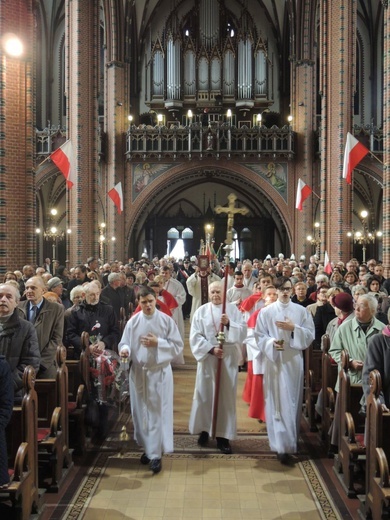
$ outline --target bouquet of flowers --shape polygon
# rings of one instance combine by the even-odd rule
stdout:
[[[119,391],[121,400],[126,391],[128,394],[128,376],[127,378],[128,363],[121,362],[121,358],[112,350],[105,349],[98,357],[90,355],[90,367],[91,379],[93,386],[94,399],[101,403],[114,402]],[[103,339],[99,333],[95,336],[90,334],[90,341],[92,345],[97,343]],[[100,325],[97,321],[95,325],[91,330],[91,332],[100,328]]]

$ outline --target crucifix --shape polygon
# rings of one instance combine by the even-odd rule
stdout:
[[[227,213],[228,218],[227,223],[227,235],[225,241],[226,245],[231,246],[233,242],[233,238],[232,234],[234,221],[234,215],[239,214],[246,215],[249,211],[247,207],[239,208],[235,208],[235,202],[237,198],[236,194],[231,193],[227,198],[228,198],[229,203],[227,207],[221,206],[219,205],[215,207],[216,214]]]
[[[228,197],[229,205],[225,207],[219,205],[214,208],[216,214],[227,213],[227,233],[225,241],[226,246],[224,248],[226,252],[225,261],[225,266],[224,289],[222,305],[222,314],[226,314],[226,297],[228,281],[228,272],[227,268],[230,260],[230,254],[233,248],[233,233],[234,215],[239,214],[246,215],[249,211],[247,207],[239,208],[234,207],[237,196],[232,193]],[[218,360],[215,384],[215,388],[213,408],[212,427],[212,437],[215,438],[218,410],[219,394],[222,364],[222,360],[220,357]],[[224,326],[221,322],[217,338],[219,346],[222,350],[225,339]]]

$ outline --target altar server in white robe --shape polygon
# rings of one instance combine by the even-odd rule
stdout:
[[[130,370],[129,380],[132,416],[134,427],[134,437],[137,443],[143,447],[145,452],[141,457],[141,463],[150,465],[151,472],[158,473],[161,469],[161,458],[163,453],[173,452],[174,448],[173,439],[173,379],[171,365],[171,361],[183,351],[183,342],[176,324],[172,318],[156,309],[156,295],[150,288],[142,288],[138,294],[138,301],[142,311],[135,314],[127,323],[121,340],[119,344],[119,352],[121,356],[129,358],[132,362]]]
[[[278,300],[261,311],[256,322],[255,331],[260,351],[264,353],[264,394],[266,409],[267,431],[271,450],[276,451],[281,463],[288,464],[292,461],[291,454],[297,451],[300,420],[302,411],[303,389],[303,350],[309,347],[314,339],[315,333],[313,318],[305,308],[297,304],[291,302],[292,284],[290,279],[286,277],[281,277],[275,281]]]
[[[212,423],[214,398],[218,360],[222,359],[219,395],[219,402],[215,434],[218,448],[222,453],[227,454],[232,452],[229,440],[236,439],[236,396],[238,367],[241,362],[241,345],[246,335],[246,326],[242,314],[233,303],[226,302],[226,312],[222,315],[223,284],[219,282],[214,282],[209,285],[209,302],[198,308],[192,319],[190,335],[190,345],[192,352],[198,363],[194,394],[189,424],[189,429],[192,434],[200,434],[198,444],[202,446],[206,445],[212,432]],[[221,350],[216,336],[220,330],[221,322],[224,326],[225,340]]]

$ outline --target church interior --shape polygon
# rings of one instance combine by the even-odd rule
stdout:
[[[390,82],[390,6],[386,0],[94,0],[3,0],[0,4],[0,273],[29,264],[40,267],[46,258],[69,269],[95,256],[102,263],[156,257],[195,258],[208,239],[218,254],[226,238],[226,214],[217,214],[215,207],[226,206],[229,194],[236,194],[236,206],[250,211],[234,216],[234,260],[275,257],[329,259],[332,264],[354,258],[363,263],[372,257],[383,262],[385,276],[390,276]],[[139,464],[139,450],[131,439],[131,421],[122,409],[110,413],[110,434],[100,445],[88,440],[86,454],[76,458],[60,491],[44,494],[41,510],[31,518],[50,519],[246,518],[296,520],[369,518],[363,494],[345,492],[316,424],[312,425],[304,402],[298,454],[293,467],[281,467],[267,445],[266,426],[248,418],[241,394],[246,374],[240,373],[237,397],[239,435],[232,456],[222,456],[212,448],[200,449],[187,431],[196,367],[188,346],[189,325],[186,321],[186,366],[175,368],[175,453],[164,458],[162,474],[153,476]],[[348,133],[368,150],[354,168],[350,184],[343,175]],[[297,209],[297,186],[310,187],[301,209]],[[63,150],[68,164],[54,162],[53,153]]]
[[[388,266],[386,172],[387,99],[386,36],[387,2],[364,0],[333,3],[267,0],[181,1],[66,2],[41,0],[2,3],[2,43],[20,40],[20,55],[7,53],[2,46],[2,171],[3,181],[1,270],[55,256],[61,265],[74,266],[93,254],[105,261],[139,258],[145,250],[149,257],[169,255],[179,238],[187,254],[196,256],[207,225],[212,225],[216,248],[224,241],[225,225],[213,211],[232,192],[237,194],[238,204],[250,208],[247,216],[236,220],[237,257],[262,258],[279,254],[308,257],[318,251],[321,261],[326,250],[332,262],[362,256],[362,245],[355,233],[374,236],[364,245],[368,257],[380,258]],[[347,133],[352,134],[370,151],[354,170],[351,185],[342,178]],[[72,147],[72,188],[49,156],[69,140]],[[300,212],[296,208],[297,186],[300,180],[313,190]],[[108,193],[120,184],[123,210],[120,214]]]

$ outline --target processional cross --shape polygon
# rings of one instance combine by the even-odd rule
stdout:
[[[239,214],[246,215],[249,211],[247,207],[239,208],[235,208],[235,202],[237,198],[236,194],[231,193],[227,198],[228,198],[229,203],[227,207],[221,206],[219,205],[215,207],[216,214],[227,213],[228,218],[227,223],[227,235],[225,240],[226,246],[231,246],[233,242],[233,238],[232,233],[233,233],[234,215]]]
[[[225,241],[226,246],[224,248],[226,252],[225,261],[225,265],[224,292],[222,304],[222,314],[226,314],[226,296],[228,281],[228,274],[227,267],[229,264],[230,258],[230,254],[233,248],[233,233],[234,215],[239,214],[246,215],[249,211],[247,207],[239,208],[234,207],[237,196],[232,193],[228,197],[229,205],[225,207],[219,205],[214,208],[216,214],[227,213],[227,233]],[[215,384],[212,424],[212,437],[215,438],[218,410],[219,394],[222,364],[222,360],[220,357],[218,360]],[[221,323],[217,338],[219,346],[222,350],[225,339],[224,325]]]

